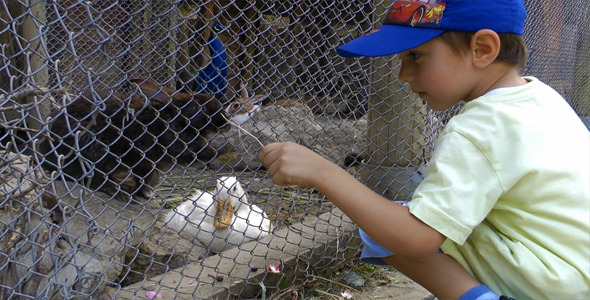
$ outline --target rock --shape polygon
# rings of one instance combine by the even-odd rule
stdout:
[[[208,254],[206,247],[193,237],[188,237],[178,233],[167,227],[161,222],[157,222],[145,235],[141,241],[137,246],[137,250],[131,249],[128,250],[125,258],[125,264],[131,269],[127,272],[123,272],[118,280],[123,287],[164,273],[170,269],[180,268],[190,262],[198,261],[206,257]]]
[[[54,181],[47,193],[59,200],[57,205],[53,210],[63,212],[63,222],[60,229],[71,244],[73,249],[77,249],[74,254],[75,258],[72,262],[77,268],[77,276],[72,289],[84,295],[93,295],[100,291],[108,284],[117,280],[123,269],[127,247],[134,247],[139,243],[147,230],[154,222],[159,206],[155,205],[152,201],[144,205],[134,201],[127,203],[116,200],[110,200],[110,196],[101,192],[90,193],[78,184],[70,182]]]
[[[361,287],[364,285],[365,281],[365,279],[356,274],[353,270],[345,275],[343,279],[347,282],[346,283],[354,287]]]
[[[38,168],[33,168],[30,157],[7,152],[2,152],[0,184],[0,197],[5,200],[0,211],[0,221],[5,229],[0,234],[0,263],[3,267],[0,274],[0,298],[10,298],[16,295],[27,295],[52,299],[60,299],[67,295],[80,299],[89,298],[100,293],[107,284],[116,280],[120,275],[128,246],[134,247],[139,243],[147,229],[151,227],[160,208],[152,203],[142,205],[138,202],[125,203],[115,200],[110,200],[109,196],[100,192],[92,193],[76,183],[64,182],[54,177],[49,177],[40,172]]]
[[[360,152],[364,151],[366,144],[366,134],[367,122],[365,117],[356,120],[352,119],[337,119],[321,116],[316,116],[307,105],[271,105],[261,107],[250,120],[241,125],[243,129],[249,132],[253,137],[236,128],[232,129],[222,137],[237,151],[236,159],[229,161],[212,163],[210,167],[214,169],[256,170],[262,167],[258,160],[261,144],[265,145],[269,143],[292,141],[308,147],[334,162],[340,164],[347,153],[354,151]]]

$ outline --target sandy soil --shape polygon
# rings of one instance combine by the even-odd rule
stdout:
[[[362,289],[363,291],[354,293],[353,299],[365,300],[382,299],[418,300],[431,300],[435,299],[433,295],[424,288],[402,274],[396,271],[389,271],[390,281],[382,286],[377,283],[370,283]]]

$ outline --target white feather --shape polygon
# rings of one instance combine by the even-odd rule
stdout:
[[[211,251],[218,253],[222,251],[259,238],[269,234],[271,227],[270,220],[262,209],[255,205],[249,204],[246,193],[235,177],[223,177],[218,179],[215,193],[204,192],[197,190],[195,194],[165,215],[164,221],[169,228],[194,236]],[[236,208],[230,226],[221,230],[213,225],[217,209],[217,199],[230,199],[231,205]]]

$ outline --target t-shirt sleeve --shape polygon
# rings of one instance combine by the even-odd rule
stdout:
[[[452,131],[442,133],[439,137],[438,144],[428,165],[425,178],[419,185],[413,195],[412,200],[408,204],[410,211],[413,215],[451,240],[462,245],[476,226],[482,222],[491,210],[502,193],[502,186],[494,167],[494,163],[489,161],[485,154],[486,149],[458,132]]]

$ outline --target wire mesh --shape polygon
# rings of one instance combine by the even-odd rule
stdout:
[[[378,25],[391,1],[329,1],[325,0],[273,1],[66,0],[60,1],[11,0],[0,3],[0,122],[1,166],[0,299],[131,299],[161,296],[180,299],[280,297],[289,288],[356,256],[361,248],[352,223],[322,195],[311,189],[274,186],[257,159],[261,144],[279,141],[297,141],[337,163],[384,196],[397,201],[407,200],[420,180],[439,131],[458,108],[441,113],[430,111],[396,78],[399,62],[396,57],[343,59],[333,49]],[[590,4],[587,0],[529,1],[524,1],[529,13],[524,37],[530,54],[524,73],[538,77],[559,91],[590,127],[590,51]],[[231,206],[243,209],[232,222],[214,212]],[[227,124],[221,111],[234,113],[235,119],[248,134]],[[231,185],[225,176],[237,177],[240,186]],[[218,225],[231,222],[229,234]],[[225,191],[228,200],[217,197]]]

